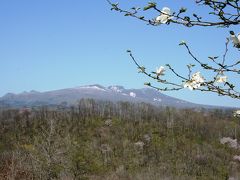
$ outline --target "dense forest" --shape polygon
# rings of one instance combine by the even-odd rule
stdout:
[[[190,180],[197,179],[214,179],[221,180],[240,177],[240,165],[238,159],[234,159],[234,155],[240,155],[239,147],[232,148],[227,144],[220,143],[221,139],[225,137],[239,140],[240,135],[239,128],[239,123],[230,110],[178,109],[167,107],[157,107],[143,103],[134,104],[126,102],[113,103],[88,99],[82,99],[76,107],[66,107],[50,108],[46,107],[18,109],[5,109],[0,111],[0,179],[15,179],[19,180],[38,179],[48,180],[55,179],[73,180],[77,179],[102,180],[143,180],[176,179]]]

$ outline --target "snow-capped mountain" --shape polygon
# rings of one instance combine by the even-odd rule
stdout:
[[[186,107],[200,107],[200,105],[192,103],[175,98],[165,95],[154,89],[149,88],[135,89],[126,89],[122,86],[112,86],[106,87],[96,84],[94,85],[81,86],[77,87],[64,89],[45,92],[39,92],[35,91],[25,92],[18,94],[9,93],[4,96],[0,98],[0,105],[6,105],[15,107],[24,106],[31,106],[52,105],[56,105],[60,104],[64,102],[65,104],[72,105],[77,104],[80,99],[85,98],[90,98],[98,100],[104,100],[116,102],[117,101],[142,102],[148,103],[161,106]]]

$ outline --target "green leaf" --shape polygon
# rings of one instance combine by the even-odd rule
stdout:
[[[179,11],[179,13],[183,13],[187,11],[187,8],[182,7]]]
[[[149,82],[145,82],[144,85],[149,86],[151,86],[151,83]]]
[[[150,9],[156,7],[156,3],[154,2],[149,2],[147,6],[145,6],[143,10],[145,11]]]
[[[185,41],[181,41],[179,44],[179,46],[186,45],[186,42]]]
[[[208,58],[214,61],[214,60],[218,58],[218,56],[209,56]]]
[[[140,66],[142,67],[139,67],[139,72],[145,72],[146,68],[144,66]]]

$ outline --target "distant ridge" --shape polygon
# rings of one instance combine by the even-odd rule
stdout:
[[[76,105],[80,99],[87,98],[110,101],[114,102],[118,101],[141,102],[149,103],[154,105],[161,106],[169,106],[179,108],[197,108],[201,107],[210,108],[216,108],[216,106],[207,106],[196,104],[190,102],[175,98],[165,95],[158,91],[154,89],[149,88],[133,89],[126,89],[122,86],[117,85],[115,86],[104,87],[104,86],[97,84],[81,86],[76,87],[44,92],[39,92],[33,90],[29,92],[25,92],[18,94],[8,93],[0,98],[0,106],[20,107],[27,106],[57,105],[63,103],[69,105]]]

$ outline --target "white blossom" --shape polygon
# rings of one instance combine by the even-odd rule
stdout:
[[[136,97],[136,93],[132,92],[131,91],[129,95],[134,98]]]
[[[233,139],[229,137],[224,137],[220,139],[220,143],[223,144],[227,144],[229,147],[237,149],[238,148],[239,148],[237,141],[237,139]]]
[[[240,162],[240,156],[236,155],[233,157],[233,160]]]
[[[200,73],[201,72],[197,72],[192,75],[192,80],[196,82],[197,83],[203,83],[204,82],[204,78],[203,77]]]
[[[200,87],[203,82],[204,84],[204,79],[202,75],[201,76],[200,72],[197,72],[193,74],[190,80],[186,81],[184,85],[184,88],[189,88],[191,90],[196,89]]]
[[[227,76],[220,76],[216,78],[216,82],[221,83],[227,82]]]
[[[239,33],[237,37],[235,34],[231,34],[231,36],[230,36],[232,41],[234,45],[235,46],[239,46],[240,44],[240,35]]]
[[[108,126],[112,126],[112,121],[113,120],[109,119],[105,121],[105,125]]]
[[[163,66],[158,67],[160,68],[156,68],[156,75],[159,76],[164,75],[165,69]]]
[[[184,88],[189,88],[191,90],[195,89],[195,88],[194,84],[190,81],[188,81],[184,84]]]
[[[163,7],[161,11],[161,13],[155,20],[156,24],[160,25],[158,24],[164,24],[168,22],[171,18],[171,12],[170,8],[166,7]]]
[[[234,117],[240,117],[240,110],[236,110],[233,114]]]
[[[137,141],[139,142],[134,143],[135,147],[136,147],[142,150],[145,144],[145,143],[141,141]]]

